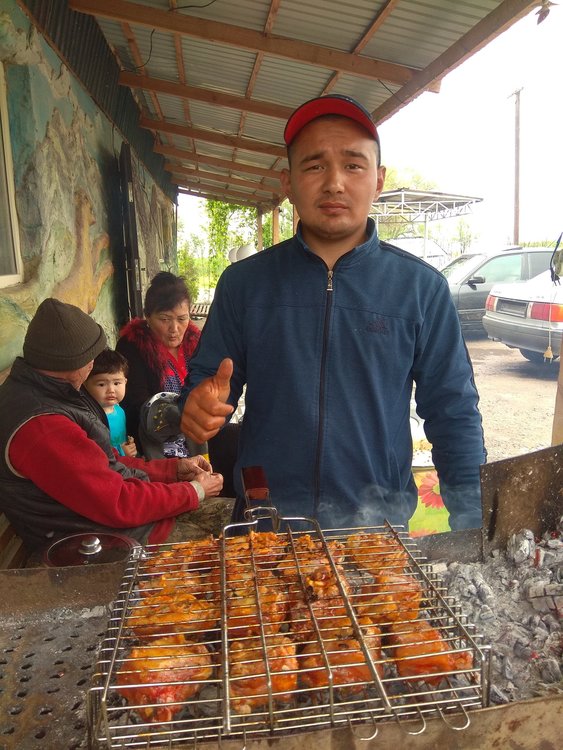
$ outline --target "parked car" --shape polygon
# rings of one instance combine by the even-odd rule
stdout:
[[[445,250],[434,240],[430,238],[416,237],[401,237],[388,240],[390,243],[424,260],[436,268],[441,269],[450,261],[451,256],[447,254]]]
[[[501,342],[512,348],[518,348],[523,356],[530,361],[540,363],[551,360],[545,356],[549,346],[555,360],[560,354],[563,331],[563,286],[553,281],[549,270],[524,283],[495,285],[488,296],[483,324],[490,339]]]
[[[491,253],[466,253],[454,259],[440,270],[446,277],[456,306],[464,333],[476,333],[485,334],[482,322],[487,298],[494,284],[505,282],[523,282],[548,269],[553,250],[546,247],[512,247]]]

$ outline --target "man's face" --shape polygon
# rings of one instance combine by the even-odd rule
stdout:
[[[282,187],[297,210],[302,223],[304,239],[313,250],[325,243],[343,245],[350,249],[364,241],[367,218],[373,202],[383,189],[385,168],[377,166],[378,155],[376,143],[360,125],[349,119],[340,117],[334,118],[318,118],[309,124],[298,134],[291,147],[291,169],[282,173]]]
[[[90,378],[86,381],[85,387],[92,397],[104,408],[112,408],[123,400],[127,381],[122,371],[118,373],[101,373]]]

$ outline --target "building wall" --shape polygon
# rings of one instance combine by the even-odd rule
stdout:
[[[0,59],[5,73],[16,203],[24,282],[0,289],[0,372],[5,371],[20,353],[26,328],[38,305],[45,297],[53,296],[76,305],[92,315],[104,328],[111,343],[115,341],[119,327],[127,318],[119,180],[119,156],[122,140],[120,134],[33,26],[14,0],[4,0],[0,14]],[[143,291],[156,271],[175,268],[175,206],[157,186],[144,166],[133,152],[134,191]]]

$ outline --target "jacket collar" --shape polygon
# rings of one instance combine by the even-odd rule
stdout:
[[[72,400],[80,398],[80,392],[67,381],[41,373],[34,368],[28,365],[22,357],[17,357],[12,365],[11,374],[14,378],[21,382],[31,385],[40,386],[43,392],[52,397],[67,400]]]
[[[365,242],[353,248],[340,257],[336,264],[342,266],[350,266],[360,261],[366,256],[375,252],[379,249],[380,244],[376,229],[375,221],[370,217],[368,217],[366,231],[367,237]],[[300,220],[297,229],[295,238],[299,246],[306,252],[316,256],[303,239],[302,230],[302,225]]]
[[[41,373],[27,364],[22,357],[17,357],[13,364],[10,375],[19,382],[30,387],[39,388],[44,395],[57,400],[63,404],[67,403],[84,406],[85,401],[89,407],[107,425],[107,418],[103,409],[98,403],[83,387],[79,391],[67,381]]]

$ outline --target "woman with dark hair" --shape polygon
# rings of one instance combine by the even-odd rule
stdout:
[[[153,279],[145,295],[144,318],[135,318],[128,322],[121,331],[116,348],[128,361],[129,371],[126,395],[121,405],[126,413],[127,431],[140,446],[144,444],[139,434],[141,407],[158,392],[179,393],[187,374],[189,362],[199,341],[200,331],[190,319],[191,300],[184,280],[168,272],[160,272]],[[171,439],[169,446],[164,442],[164,455],[186,455],[187,451],[179,443],[177,439]]]

